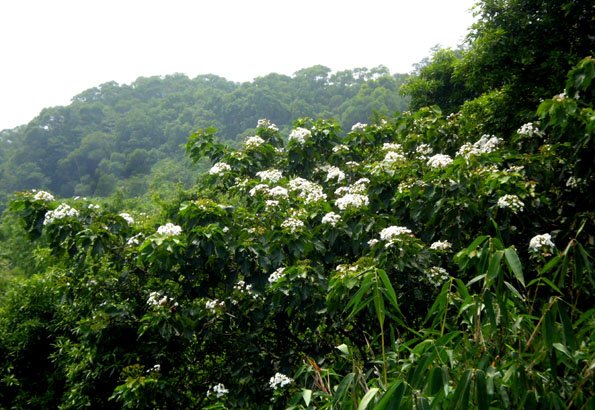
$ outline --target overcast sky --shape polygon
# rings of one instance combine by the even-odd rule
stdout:
[[[411,71],[412,65],[428,55],[435,44],[453,47],[461,43],[473,19],[471,10],[475,0],[368,0],[364,1],[302,0],[1,0],[0,5],[0,130],[27,123],[45,107],[68,104],[73,96],[87,89],[112,80],[122,83],[130,83],[140,76],[162,75],[184,73],[190,76],[213,73],[238,82],[245,81],[274,72],[290,75],[300,69],[319,64],[338,70],[385,65],[394,73]]]

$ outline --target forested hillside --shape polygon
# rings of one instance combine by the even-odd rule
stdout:
[[[362,120],[335,114],[338,119],[302,117],[285,126],[246,103],[255,120],[234,128],[227,122],[193,131],[185,139],[185,153],[199,174],[193,186],[148,199],[62,197],[55,191],[27,189],[14,194],[3,217],[0,296],[0,408],[13,409],[360,409],[595,409],[595,177],[593,173],[595,115],[594,7],[587,1],[549,0],[480,0],[468,43],[459,50],[436,50],[402,86],[411,98],[412,110]],[[360,84],[373,101],[370,85],[398,79],[381,75]],[[189,107],[182,103],[172,118]]]
[[[245,83],[235,83],[214,75],[202,75],[192,79],[180,74],[162,77],[140,78],[130,85],[107,83],[85,91],[73,98],[70,106],[46,108],[27,125],[0,133],[0,202],[11,192],[35,187],[48,189],[63,196],[108,196],[119,188],[125,196],[143,195],[149,189],[162,188],[164,182],[182,182],[187,186],[196,178],[196,170],[190,170],[181,147],[190,133],[200,128],[212,126],[218,128],[222,139],[232,141],[253,131],[257,120],[265,115],[286,131],[293,119],[305,116],[322,116],[339,120],[344,126],[366,120],[376,112],[385,115],[406,109],[408,100],[399,94],[399,87],[408,76],[397,74],[393,75],[384,67],[354,69],[333,73],[325,66],[315,66],[298,71],[292,76],[270,74]]]

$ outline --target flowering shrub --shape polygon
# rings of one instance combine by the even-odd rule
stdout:
[[[540,113],[545,141],[533,138],[530,144],[523,138],[537,129],[522,125],[514,135],[484,135],[478,140],[464,112],[445,118],[435,107],[402,114],[342,132],[333,121],[301,119],[285,137],[269,120],[259,120],[255,135],[236,150],[217,141],[215,130],[202,130],[191,136],[186,149],[192,159],[210,159],[212,166],[198,181],[196,187],[163,204],[162,212],[136,224],[128,213],[110,213],[110,207],[58,205],[51,194],[42,191],[18,193],[10,206],[32,239],[38,239],[37,257],[48,267],[44,275],[25,280],[0,299],[0,353],[6,358],[0,365],[0,398],[7,407],[126,408],[498,408],[585,407],[592,404],[593,265],[592,207],[575,199],[588,192],[593,180],[588,144],[590,106],[569,92],[566,97],[544,101]],[[584,73],[571,82],[580,86]],[[49,390],[51,399],[38,392]]]

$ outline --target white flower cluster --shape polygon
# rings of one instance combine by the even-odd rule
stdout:
[[[336,179],[338,183],[339,182],[342,182],[345,178],[345,173],[335,166],[328,167],[326,181],[328,181],[332,179]]]
[[[284,267],[279,267],[281,268],[276,269],[269,277],[268,279],[269,283],[273,283],[277,281],[283,276],[285,269]]]
[[[347,194],[360,194],[362,195],[366,193],[370,180],[367,178],[362,178],[357,181],[351,185],[337,188],[333,193],[337,196],[343,196]]]
[[[275,183],[279,181],[282,177],[282,173],[280,170],[276,169],[267,169],[269,170],[261,171],[257,172],[256,175],[258,177],[263,181],[269,181]]]
[[[265,141],[261,137],[257,136],[251,136],[245,139],[244,146],[247,149],[253,149],[258,147],[264,143]]]
[[[401,182],[398,186],[398,192],[401,193],[408,191],[415,186],[423,187],[427,185],[426,184],[423,180],[417,180],[413,181],[409,180],[410,181],[405,181]]]
[[[371,248],[375,246],[378,242],[379,244],[379,240],[374,238],[375,239],[372,239],[367,242],[369,247]]]
[[[450,276],[447,271],[443,268],[434,266],[429,269],[426,273],[426,277],[429,283],[437,287],[439,287],[443,283],[448,280]]]
[[[300,197],[304,198],[304,202],[307,204],[317,202],[321,200],[326,200],[327,196],[323,191],[323,188],[319,185],[303,178],[298,177],[289,181],[289,189],[292,191],[299,191]]]
[[[209,171],[210,176],[211,175],[218,175],[222,174],[231,170],[231,166],[228,164],[224,162],[220,162],[215,164],[214,164]]]
[[[285,188],[280,186],[276,186],[268,190],[268,194],[272,197],[277,198],[288,198],[288,190]]]
[[[431,154],[433,150],[432,149],[430,145],[421,143],[423,144],[418,145],[415,150],[416,154],[418,154],[423,158],[427,157],[426,156]]]
[[[301,220],[297,218],[293,217],[288,218],[282,222],[281,227],[285,229],[287,229],[292,233],[294,233],[304,227],[304,222]]]
[[[335,200],[335,204],[340,210],[353,209],[358,209],[363,207],[369,205],[369,199],[366,195],[358,194],[353,194],[349,193]]]
[[[572,188],[577,188],[580,183],[582,183],[582,179],[580,178],[575,178],[574,176],[570,176],[567,181],[566,184],[567,187]]]
[[[546,233],[547,234],[537,235],[532,238],[529,243],[529,251],[533,253],[543,253],[551,251],[555,246],[551,239],[551,235]]]
[[[405,161],[406,159],[404,155],[400,152],[394,151],[388,151],[382,161],[382,165],[389,166],[390,166],[396,163]]]
[[[278,389],[279,387],[283,387],[288,384],[292,383],[293,380],[285,375],[281,373],[277,372],[274,376],[270,378],[269,383],[270,388],[274,390]]]
[[[177,236],[181,234],[182,230],[180,226],[171,223],[167,223],[167,224],[161,226],[157,229],[157,233],[161,235],[170,236]]]
[[[140,233],[129,238],[127,242],[127,246],[131,246],[130,247],[134,246],[138,246],[143,235]]]
[[[265,201],[265,208],[266,210],[270,210],[279,206],[279,201],[277,200],[273,200],[269,199]]]
[[[387,151],[402,152],[402,148],[401,144],[395,143],[384,143],[382,147],[383,152],[384,151]]]
[[[40,190],[41,191],[37,191],[33,198],[33,200],[40,201],[45,201],[47,202],[52,201],[54,200],[54,196],[48,192]]]
[[[273,131],[278,131],[279,129],[276,125],[269,120],[267,119],[259,119],[257,123],[257,128],[266,128]]]
[[[123,213],[119,213],[119,216],[123,218],[127,223],[129,225],[133,224],[134,222],[134,220],[130,214],[122,212]]]
[[[307,139],[311,138],[311,134],[310,130],[300,127],[297,128],[292,130],[288,138],[289,141],[295,141],[298,143],[303,145]]]
[[[433,168],[442,168],[446,167],[452,163],[453,161],[451,157],[447,155],[443,154],[436,154],[429,158],[427,162],[427,165]]]
[[[530,122],[521,126],[517,131],[518,134],[530,137],[532,137],[535,135],[539,136],[543,136],[543,133],[539,130],[540,129],[536,126],[531,122]]]
[[[359,166],[359,163],[355,161],[348,161],[344,164],[348,167],[353,168]]]
[[[500,208],[509,208],[512,212],[516,214],[517,212],[522,211],[524,207],[524,203],[517,197],[519,196],[507,194],[499,198],[496,205]]]
[[[501,139],[494,136],[485,134],[479,140],[472,144],[468,143],[462,145],[457,152],[455,156],[461,156],[468,160],[472,155],[479,155],[483,154],[490,153],[496,150],[501,141]]]
[[[249,191],[250,196],[254,197],[255,196],[261,193],[268,193],[268,192],[270,188],[268,185],[264,184],[259,184],[255,186]]]
[[[393,243],[399,239],[401,235],[409,235],[412,233],[411,230],[405,227],[397,226],[391,226],[384,229],[380,232],[380,239],[387,242],[387,246]]]
[[[234,290],[238,291],[243,294],[249,295],[250,296],[254,299],[258,299],[258,294],[256,294],[252,288],[252,284],[246,284],[245,281],[241,280],[234,285]]]
[[[452,244],[448,241],[444,240],[446,241],[438,241],[434,242],[430,245],[430,249],[435,250],[442,251],[446,251],[451,249],[452,248]]]
[[[339,264],[341,265],[337,265],[335,269],[337,273],[341,276],[351,276],[355,274],[361,270],[357,264],[350,265],[348,264]]]
[[[100,207],[100,205],[96,204],[89,204],[88,207],[88,209],[94,210],[98,210]]]
[[[229,393],[229,390],[225,388],[224,384],[220,383],[217,384],[212,386],[211,386],[207,392],[207,397],[208,397],[213,394],[215,394],[217,399]]]
[[[78,210],[75,209],[64,203],[62,203],[54,210],[48,211],[45,215],[43,225],[48,225],[53,223],[57,220],[62,219],[68,217],[77,217],[79,214]]]
[[[348,146],[343,144],[339,144],[339,145],[334,146],[332,150],[333,153],[343,152],[347,152],[351,150],[349,148]]]
[[[155,291],[150,293],[148,300],[147,298],[147,303],[149,306],[156,307],[162,307],[167,305],[170,304],[174,300],[163,294],[161,292],[157,292]],[[177,302],[176,304],[175,302],[174,306],[178,306]]]
[[[161,368],[161,365],[159,364],[155,364],[155,365],[146,371],[146,373],[151,373],[156,372],[154,373],[160,372]]]
[[[364,131],[367,126],[367,124],[358,122],[351,127],[351,131]]]
[[[322,224],[328,224],[334,227],[335,227],[340,220],[341,220],[341,216],[340,215],[333,212],[328,212],[330,213],[325,214],[322,219]]]
[[[224,307],[224,302],[217,299],[213,299],[206,302],[205,305],[206,309],[210,310],[211,312],[216,313],[217,308],[222,307]]]

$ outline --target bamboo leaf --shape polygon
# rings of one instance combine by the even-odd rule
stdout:
[[[522,265],[518,256],[514,248],[510,247],[505,249],[504,253],[506,262],[509,268],[513,273],[517,280],[525,287],[524,277],[522,269]]]
[[[358,408],[358,410],[365,410],[369,404],[379,391],[379,389],[377,388],[372,388],[368,390],[368,391],[364,396],[360,402]]]
[[[489,408],[490,399],[488,394],[486,382],[485,373],[481,370],[477,370],[475,373],[476,400],[477,404],[477,408],[480,410],[488,410]]]
[[[406,386],[402,380],[399,380],[394,383],[391,386],[382,397],[378,404],[374,408],[374,410],[382,410],[389,409],[387,410],[397,409],[401,408],[401,402],[405,392]]]

